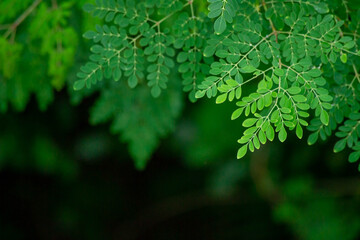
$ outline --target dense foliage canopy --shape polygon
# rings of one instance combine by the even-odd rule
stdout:
[[[360,134],[359,91],[360,78],[358,73],[359,57],[358,17],[360,13],[355,3],[354,10],[350,9],[347,2],[333,1],[326,3],[322,1],[240,1],[210,0],[208,17],[198,11],[195,1],[155,1],[147,0],[136,4],[132,1],[97,1],[96,5],[86,4],[83,8],[94,16],[105,20],[105,25],[96,25],[96,31],[88,31],[83,36],[94,41],[91,51],[90,61],[83,66],[74,85],[75,90],[82,89],[85,85],[89,88],[104,78],[127,83],[128,87],[138,91],[147,85],[153,97],[165,99],[173,94],[170,87],[169,91],[162,94],[163,90],[168,88],[170,74],[176,69],[182,77],[183,91],[189,92],[189,100],[194,101],[205,96],[209,98],[216,97],[216,103],[237,100],[237,108],[230,117],[235,120],[244,113],[245,117],[242,124],[246,129],[238,142],[242,145],[238,152],[238,158],[242,158],[248,150],[252,152],[268,141],[273,141],[276,132],[281,143],[285,141],[289,131],[294,130],[299,139],[303,137],[304,126],[313,132],[308,139],[308,144],[314,144],[320,136],[324,140],[335,131],[337,137],[341,138],[334,147],[335,153],[343,150],[346,145],[354,151],[349,158],[350,163],[357,161],[360,156],[360,148],[358,138]],[[115,132],[122,132],[126,139],[131,142],[131,151],[138,161],[138,166],[142,166],[150,153],[156,138],[169,129],[167,123],[171,122],[179,111],[176,103],[162,106],[154,102],[167,116],[161,116],[152,111],[160,119],[161,125],[150,127],[151,117],[145,121],[148,126],[138,132],[130,130],[121,112],[126,108],[104,107],[113,102],[112,97],[119,99],[119,95],[126,96],[120,91],[131,91],[119,83],[107,90],[107,97],[102,97],[94,111],[95,123],[111,116],[115,117],[113,128]],[[141,144],[148,146],[149,151],[140,156],[137,152],[139,141],[135,139],[141,135]],[[148,117],[153,115],[143,111],[132,122],[139,121],[142,114]],[[171,28],[165,23],[171,18],[175,19]],[[147,100],[148,109],[152,108],[151,100]],[[141,101],[140,95],[134,102]],[[216,19],[213,24],[209,19]]]

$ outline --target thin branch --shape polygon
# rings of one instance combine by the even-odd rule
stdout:
[[[52,0],[52,6],[55,10],[56,8],[57,10],[58,6],[57,0]]]
[[[278,33],[271,19],[272,18],[269,18],[269,22],[271,27],[276,39],[277,44],[278,42]],[[267,10],[266,2],[263,0],[262,3],[263,6],[265,11]]]
[[[14,32],[19,25],[31,14],[34,10],[42,1],[43,0],[35,0],[31,6],[27,9],[25,11],[13,24],[12,23],[8,30],[4,35],[5,38],[7,38],[10,34]]]

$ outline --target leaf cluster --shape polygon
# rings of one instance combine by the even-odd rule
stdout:
[[[236,108],[231,117],[233,121],[245,115],[242,125],[245,129],[242,136],[238,141],[241,145],[237,158],[242,158],[249,150],[252,152],[266,142],[274,140],[276,136],[283,143],[291,131],[295,131],[297,137],[302,138],[306,129],[314,132],[309,136],[308,143],[312,144],[317,141],[319,134],[323,140],[338,128],[340,132],[336,136],[345,137],[335,147],[335,151],[340,151],[346,142],[349,147],[355,149],[350,161],[356,161],[360,156],[356,129],[358,125],[354,116],[358,110],[358,92],[359,75],[357,71],[359,52],[358,44],[359,12],[342,2],[298,1],[269,1],[209,0],[208,14],[198,13],[196,1],[157,1],[146,0],[135,3],[132,1],[98,0],[95,5],[87,4],[83,8],[94,16],[104,20],[105,24],[96,26],[96,31],[88,31],[83,35],[94,42],[91,51],[90,61],[83,66],[78,74],[79,79],[73,87],[77,90],[91,86],[104,79],[109,79],[126,81],[129,88],[146,85],[150,88],[151,95],[157,99],[167,87],[170,73],[175,69],[181,74],[184,92],[189,92],[189,99],[194,102],[201,97],[216,98],[216,103],[236,101]],[[341,6],[346,8],[346,16],[342,18],[343,12]],[[353,76],[349,84],[348,75]]]
[[[17,111],[24,110],[31,97],[35,95],[41,110],[45,110],[54,98],[54,90],[60,91],[65,85],[70,68],[73,66],[79,38],[74,26],[69,23],[74,10],[74,1],[68,0],[59,2],[55,1],[27,0],[21,1],[3,0],[0,5],[0,111],[5,112],[10,105]]]

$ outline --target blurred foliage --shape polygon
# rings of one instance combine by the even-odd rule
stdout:
[[[330,138],[324,143],[309,147],[289,134],[287,143],[270,142],[258,151],[239,161],[234,156],[237,136],[245,129],[228,117],[234,109],[228,102],[220,106],[200,100],[195,105],[186,101],[179,77],[188,78],[174,71],[169,74],[168,89],[158,98],[153,98],[145,83],[131,90],[126,83],[105,80],[88,90],[74,92],[73,87],[78,69],[87,62],[89,43],[81,35],[103,21],[91,17],[82,11],[82,6],[92,0],[52,0],[1,0],[0,5],[0,134],[0,239],[185,239],[299,239],[303,240],[324,239],[360,239],[360,211],[359,207],[360,185],[358,172],[346,162],[348,150],[335,154],[331,151],[336,139]],[[130,158],[137,158],[136,165],[141,170],[151,157],[147,170],[139,172],[133,168]],[[10,27],[33,6],[32,10],[15,29]],[[199,11],[204,12],[207,6],[205,0],[197,4]],[[170,27],[177,22],[174,18],[165,24]],[[339,17],[348,14],[339,9]],[[342,1],[334,1],[329,3],[336,6]]]
[[[165,136],[174,128],[175,120],[181,112],[182,104],[181,87],[175,82],[170,82],[171,87],[167,93],[156,99],[152,97],[145,87],[140,87],[135,91],[130,91],[122,84],[110,87],[107,91],[103,91],[102,94],[92,109],[90,121],[94,124],[102,123],[114,118],[111,128],[111,132],[115,134],[120,134],[122,140],[129,143],[129,149],[130,153],[135,160],[135,164],[138,169],[144,169],[147,161],[157,146],[159,141],[159,137]]]

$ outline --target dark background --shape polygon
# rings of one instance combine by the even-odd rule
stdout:
[[[116,137],[109,134],[107,125],[89,127],[87,110],[93,99],[89,98],[77,107],[70,106],[66,92],[61,92],[56,97],[55,103],[45,112],[40,112],[33,100],[24,113],[9,113],[0,117],[1,134],[0,171],[1,194],[0,217],[0,239],[240,239],[326,239],[336,239],[336,234],[347,234],[349,239],[357,239],[360,224],[359,213],[359,179],[356,167],[346,162],[346,154],[332,154],[332,141],[311,148],[291,134],[290,139],[286,144],[269,143],[260,150],[241,160],[235,160],[237,133],[233,131],[239,123],[228,119],[232,106],[220,106],[201,102],[195,105],[188,105],[174,133],[164,140],[144,171],[136,171],[124,145]],[[223,123],[216,134],[209,130],[219,122]]]

